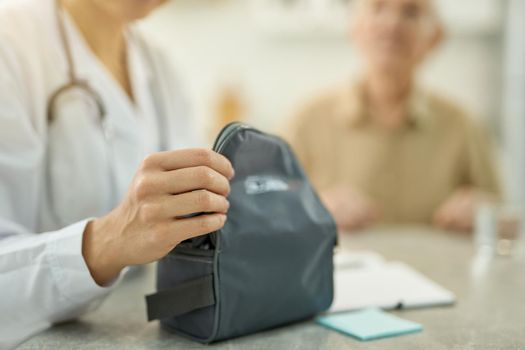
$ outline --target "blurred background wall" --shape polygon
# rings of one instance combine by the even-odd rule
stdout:
[[[506,182],[509,201],[525,205],[525,23],[524,19],[525,9],[525,0],[509,0],[504,19],[505,32],[504,39],[505,45],[503,71],[504,88],[502,93],[503,99],[502,138],[503,150],[502,154],[504,162],[503,167],[506,174]]]
[[[166,49],[186,87],[197,118],[211,138],[220,114],[233,114],[256,126],[274,132],[282,127],[293,112],[303,101],[330,86],[347,81],[359,74],[359,59],[348,37],[351,0],[177,0],[170,2],[142,24],[144,30]],[[506,185],[516,198],[525,198],[525,187],[520,184],[525,178],[525,143],[521,137],[525,130],[525,120],[520,127],[518,119],[525,119],[525,108],[517,106],[516,99],[525,100],[525,93],[504,94],[520,85],[517,78],[519,59],[508,59],[517,55],[513,48],[519,40],[523,49],[525,40],[515,32],[525,29],[519,17],[525,13],[523,0],[436,0],[447,27],[447,39],[422,69],[421,79],[422,83],[459,102],[484,122],[499,146]],[[516,151],[520,146],[524,149],[521,153]]]

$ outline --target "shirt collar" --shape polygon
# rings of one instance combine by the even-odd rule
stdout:
[[[343,88],[339,90],[339,96],[337,96],[336,116],[338,121],[345,125],[353,128],[365,125],[369,119],[366,103],[364,87],[364,83],[362,80],[356,83],[347,85]],[[411,93],[409,100],[409,107],[408,111],[409,115],[406,121],[406,128],[418,128],[427,126],[431,119],[431,109],[429,105],[429,101],[428,96],[422,88],[416,86]]]

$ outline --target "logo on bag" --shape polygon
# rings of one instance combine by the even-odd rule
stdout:
[[[289,188],[289,186],[284,180],[277,177],[269,176],[250,176],[244,181],[245,189],[247,194],[252,195],[260,194],[264,193],[280,191],[287,191]]]

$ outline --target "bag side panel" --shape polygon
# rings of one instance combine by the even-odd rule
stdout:
[[[178,254],[174,251],[159,261],[157,267],[157,290],[168,289],[179,285],[184,282],[211,274],[213,273],[213,256],[195,256],[183,254]],[[168,319],[161,320],[161,325],[168,330],[185,334],[194,339],[204,341],[212,335],[213,331],[215,315],[215,305],[207,307],[201,308],[179,316]]]

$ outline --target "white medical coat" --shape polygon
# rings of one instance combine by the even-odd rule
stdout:
[[[123,196],[140,162],[146,154],[159,150],[159,118],[164,117],[163,128],[169,149],[174,149],[200,145],[175,79],[171,73],[168,61],[150,44],[140,45],[136,31],[131,31],[127,38],[129,71],[134,99],[130,99],[88,47],[70,17],[66,15],[66,31],[71,44],[78,77],[86,80],[102,98],[106,111],[108,140],[103,137],[93,101],[78,92],[69,93],[58,101],[55,120],[51,126],[47,124],[46,113],[48,98],[60,86],[67,82],[66,56],[59,36],[53,0],[11,0],[0,3],[0,349],[13,347],[34,334],[57,322],[74,318],[97,305],[110,289],[99,287],[92,279],[81,254],[82,235],[88,219],[105,214],[117,204]],[[111,168],[114,173],[113,180],[109,180]]]

